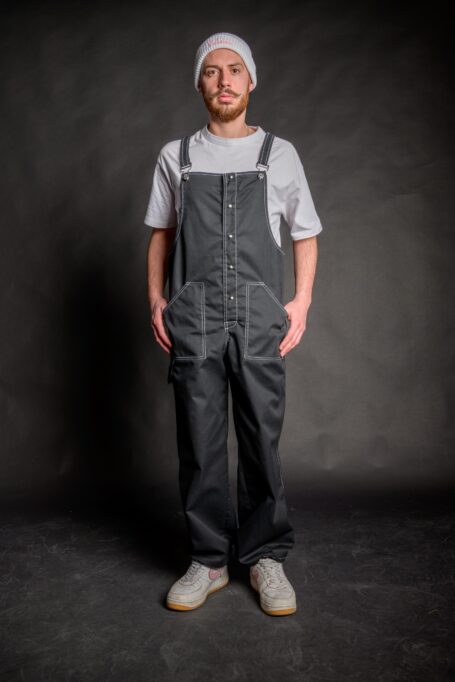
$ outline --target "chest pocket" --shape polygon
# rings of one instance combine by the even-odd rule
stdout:
[[[163,320],[169,337],[173,345],[171,352],[172,356],[177,359],[200,358],[206,358],[205,319],[205,287],[204,282],[186,282],[163,309]]]
[[[272,358],[281,358],[279,351],[279,345],[287,331],[288,313],[268,286],[263,282],[246,282],[246,314],[245,337],[245,347],[244,356],[251,359]]]

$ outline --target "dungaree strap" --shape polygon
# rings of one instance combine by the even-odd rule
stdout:
[[[267,162],[268,162],[270,152],[273,142],[275,136],[271,132],[266,132],[263,143],[261,148],[259,157],[258,161],[256,165],[259,170],[268,170],[269,166]]]
[[[192,165],[190,161],[189,154],[189,146],[190,136],[186,136],[181,139],[180,148],[180,169],[183,174],[190,169]]]

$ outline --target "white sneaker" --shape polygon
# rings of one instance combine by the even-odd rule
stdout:
[[[213,568],[206,566],[193,559],[185,574],[172,585],[167,595],[166,604],[168,608],[181,611],[194,609],[202,605],[209,594],[220,589],[228,584],[229,578],[227,565],[220,568]]]
[[[273,616],[293,614],[296,610],[296,597],[294,589],[284,573],[283,564],[268,557],[261,557],[255,565],[250,567],[250,584],[255,590],[259,592],[261,609],[266,613]]]

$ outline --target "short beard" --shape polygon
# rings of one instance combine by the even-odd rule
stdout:
[[[221,122],[229,122],[234,120],[240,116],[246,109],[249,101],[249,91],[241,95],[235,99],[235,102],[228,105],[220,104],[217,101],[219,94],[212,98],[208,96],[203,92],[202,92],[205,104],[208,110],[211,114],[213,118]]]

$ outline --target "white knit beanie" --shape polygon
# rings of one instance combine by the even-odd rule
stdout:
[[[253,59],[251,50],[247,43],[239,37],[231,33],[215,33],[207,38],[199,47],[196,54],[194,65],[194,84],[197,91],[200,73],[204,58],[212,51],[221,48],[227,48],[235,51],[241,56],[250,74],[254,89],[257,83],[256,72],[256,67]]]

